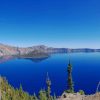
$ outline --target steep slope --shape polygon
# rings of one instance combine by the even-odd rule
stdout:
[[[27,55],[35,56],[41,54],[41,55],[45,55],[46,53],[46,55],[52,53],[65,53],[80,52],[100,52],[100,49],[96,49],[84,48],[73,49],[69,48],[57,48],[49,47],[42,45],[35,46],[23,48],[21,46],[20,48],[6,45],[2,44],[0,44],[0,56],[7,56],[11,55],[12,56],[13,55],[20,56],[24,55],[22,56]]]
[[[0,56],[10,55],[14,55],[18,54],[17,49],[16,47],[8,46],[9,45],[0,44]]]

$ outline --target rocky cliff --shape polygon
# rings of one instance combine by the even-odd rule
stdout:
[[[45,55],[52,53],[65,53],[80,52],[100,52],[100,49],[96,49],[84,48],[75,49],[67,48],[57,48],[49,47],[42,45],[29,47],[23,48],[20,47],[20,48],[12,46],[1,44],[0,45],[0,56],[4,56],[15,55],[17,56],[22,55],[20,56],[25,55],[34,55],[32,56],[37,55],[42,54],[40,55],[47,54]]]

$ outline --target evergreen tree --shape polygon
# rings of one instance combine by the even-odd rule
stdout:
[[[22,98],[24,98],[23,93],[23,89],[21,83],[20,85],[19,92],[19,96]]]
[[[35,93],[34,92],[33,100],[38,100],[38,99]]]
[[[52,100],[56,100],[56,96],[55,93],[53,98],[55,99]]]
[[[48,100],[52,99],[51,98],[50,93],[51,93],[51,89],[50,85],[51,87],[51,82],[49,78],[48,74],[47,72],[47,77],[46,81],[47,87],[47,96]]]
[[[72,92],[70,93],[74,92],[74,90],[72,78],[72,66],[70,62],[70,61],[69,59],[68,70],[67,68],[68,76],[68,92]]]
[[[48,100],[46,95],[46,91],[44,90],[40,90],[39,95],[39,100]]]

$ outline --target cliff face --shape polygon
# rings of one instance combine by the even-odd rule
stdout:
[[[32,51],[37,51],[37,53],[41,53],[39,52],[43,53],[41,52],[45,53],[43,52],[47,53],[47,49],[49,49],[45,46],[36,46],[24,48],[20,48],[6,45],[2,44],[0,44],[0,56],[13,55],[24,55],[28,54],[32,52],[35,53]]]
[[[16,47],[14,47],[6,45],[0,44],[0,56],[11,55],[16,55],[18,53]]]
[[[56,53],[62,53],[67,52],[67,49],[63,48],[57,48],[47,47],[43,45],[36,46],[24,48],[13,47],[11,46],[0,44],[0,56],[4,56],[8,55],[6,56],[11,55],[22,55],[20,56],[25,55],[37,55],[41,54],[41,55],[45,54]]]
[[[100,49],[96,49],[82,48],[77,49],[63,48],[55,48],[49,47],[42,45],[30,47],[24,48],[20,48],[6,45],[2,44],[0,44],[0,56],[13,55],[26,55],[35,53],[36,55],[36,53],[39,54],[43,54],[58,53],[65,53],[80,52],[100,52]]]

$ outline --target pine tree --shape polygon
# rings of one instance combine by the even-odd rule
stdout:
[[[67,68],[68,76],[68,92],[72,92],[70,93],[74,92],[74,90],[72,78],[72,66],[70,62],[70,61],[69,59],[68,70]]]
[[[51,91],[51,87],[49,86],[51,86],[51,82],[49,78],[48,74],[47,72],[47,77],[46,81],[47,87],[47,96],[48,100],[52,99],[51,98],[51,94],[50,96]]]
[[[33,100],[38,100],[38,99],[35,93],[34,92]]]
[[[40,90],[39,95],[39,100],[48,100],[46,95],[46,91],[44,90]]]
[[[57,99],[55,93],[53,98],[55,99],[52,100],[56,100]]]

